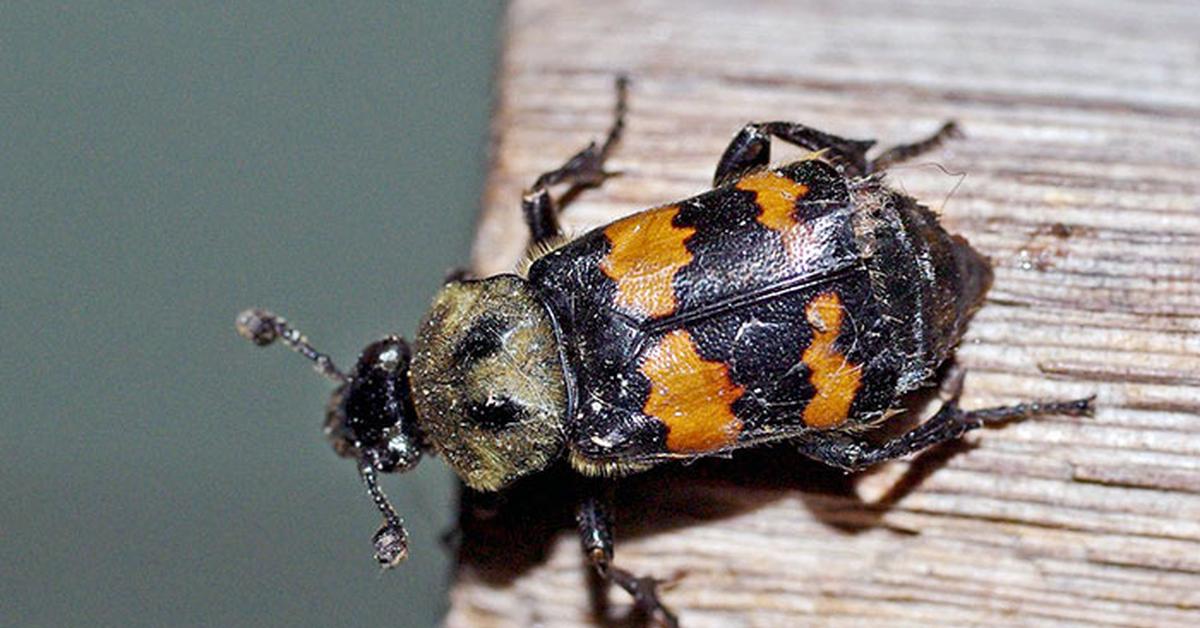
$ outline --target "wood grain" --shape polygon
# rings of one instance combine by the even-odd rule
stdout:
[[[571,3],[517,0],[510,7],[495,123],[493,165],[474,255],[476,271],[510,271],[525,245],[518,204],[522,187],[604,132],[609,121],[616,72],[632,76],[628,130],[610,165],[624,174],[582,194],[563,218],[576,231],[703,190],[727,140],[747,120],[796,120],[849,137],[876,137],[886,145],[923,136],[951,117],[961,123],[968,137],[891,173],[893,183],[943,212],[944,223],[994,259],[997,280],[957,356],[968,372],[963,403],[968,408],[1027,399],[1099,395],[1094,419],[1047,418],[972,434],[969,447],[951,448],[849,479],[808,463],[781,447],[636,477],[620,494],[617,561],[633,571],[680,579],[664,596],[686,626],[873,625],[1196,626],[1200,623],[1200,42],[1200,12],[1193,1],[1165,2],[709,2],[684,4],[665,0]],[[449,626],[564,626],[597,623],[567,506],[555,502],[556,488],[533,483],[478,526],[468,526],[448,619]],[[609,615],[621,618],[629,598],[611,591]]]

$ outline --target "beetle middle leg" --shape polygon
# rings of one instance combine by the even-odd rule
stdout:
[[[613,123],[603,143],[599,145],[593,142],[570,158],[560,168],[541,174],[522,197],[523,216],[530,231],[532,247],[553,239],[562,234],[557,215],[562,209],[548,191],[552,186],[563,183],[582,188],[599,186],[610,174],[603,169],[604,163],[613,148],[620,138],[624,127],[628,78],[622,75],[616,81],[617,99]]]
[[[637,576],[612,564],[614,551],[609,495],[595,491],[582,497],[577,509],[576,517],[582,548],[587,559],[602,579],[620,586],[633,597],[635,605],[650,617],[658,617],[664,625],[670,628],[678,628],[678,619],[659,599],[658,586],[662,582],[652,577]]]
[[[960,437],[967,432],[988,425],[1029,418],[1034,416],[1059,414],[1075,416],[1090,415],[1094,397],[1067,401],[1034,402],[968,411],[964,411],[958,406],[956,398],[945,402],[935,415],[906,433],[880,444],[874,444],[852,438],[843,434],[824,432],[814,432],[798,441],[801,453],[824,463],[850,471],[857,471],[885,461],[895,459]]]

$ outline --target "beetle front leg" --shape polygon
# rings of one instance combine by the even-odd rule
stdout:
[[[1068,401],[1036,402],[968,411],[961,410],[955,398],[945,402],[935,415],[920,425],[905,433],[881,444],[873,444],[841,434],[824,432],[813,432],[811,436],[798,440],[801,453],[829,465],[849,471],[857,471],[888,460],[899,458],[960,437],[967,432],[991,424],[995,424],[1038,416],[1058,414],[1076,416],[1091,415],[1094,397]]]
[[[599,186],[611,174],[602,168],[612,149],[619,140],[623,130],[626,111],[627,77],[619,76],[616,83],[617,99],[613,123],[603,144],[592,143],[569,159],[560,168],[542,174],[522,197],[523,214],[531,236],[531,247],[541,244],[562,235],[557,215],[563,210],[548,191],[552,186],[563,183],[582,188]]]
[[[577,509],[576,517],[582,548],[586,558],[604,580],[618,585],[633,597],[635,605],[650,617],[658,617],[665,627],[678,628],[678,619],[658,598],[658,586],[662,582],[652,577],[639,577],[612,564],[614,549],[612,533],[612,520],[609,510],[608,498],[590,494],[582,498]]]

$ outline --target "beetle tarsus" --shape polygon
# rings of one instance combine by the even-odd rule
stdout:
[[[577,509],[576,518],[582,548],[586,558],[601,578],[622,588],[632,596],[635,606],[648,617],[657,618],[662,625],[672,628],[679,626],[676,615],[663,604],[658,594],[658,590],[663,581],[648,576],[637,576],[628,571],[612,565],[614,550],[612,531],[612,519],[609,506],[610,494],[605,492],[604,496],[589,494],[582,498]]]
[[[886,150],[870,162],[868,166],[868,173],[881,172],[897,164],[911,159],[935,149],[948,140],[965,137],[955,121],[951,120],[945,122],[939,130],[925,139],[910,143],[895,146]]]
[[[967,432],[988,425],[1020,420],[1035,416],[1059,414],[1073,416],[1089,416],[1093,410],[1094,397],[1063,401],[1034,402],[968,411],[961,410],[955,398],[945,402],[934,416],[902,435],[878,445],[847,437],[837,438],[826,433],[812,439],[800,441],[800,452],[821,462],[853,472],[957,439]]]
[[[663,604],[658,595],[658,588],[664,581],[649,577],[638,577],[625,570],[615,567],[610,567],[605,571],[601,571],[601,576],[616,584],[626,591],[633,597],[635,606],[649,617],[658,619],[661,624],[668,628],[678,628],[679,624],[677,616]]]
[[[604,171],[604,163],[621,137],[624,127],[627,108],[626,101],[628,78],[622,75],[616,79],[617,99],[613,122],[603,143],[598,145],[593,142],[570,158],[560,168],[541,174],[522,198],[523,214],[531,235],[531,248],[561,235],[558,215],[562,209],[552,196],[549,191],[550,187],[562,183],[568,184],[574,188],[596,187],[614,173]]]

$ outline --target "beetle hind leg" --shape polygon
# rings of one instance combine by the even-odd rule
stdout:
[[[821,462],[850,471],[857,471],[888,460],[899,458],[960,437],[967,432],[991,424],[996,424],[1038,416],[1058,414],[1076,416],[1091,415],[1094,397],[1068,401],[1033,402],[968,411],[961,410],[956,399],[945,402],[935,415],[910,431],[881,444],[872,444],[842,435],[814,432],[811,437],[800,439],[799,446],[802,453]]]
[[[559,168],[542,174],[524,194],[522,200],[523,215],[530,232],[532,248],[552,240],[562,234],[558,218],[561,208],[548,189],[563,182],[575,188],[595,187],[601,184],[611,173],[604,170],[604,163],[622,135],[627,108],[626,101],[628,78],[622,75],[616,80],[617,100],[613,123],[603,143],[593,142],[570,158]]]
[[[651,618],[657,618],[661,624],[669,628],[678,628],[678,620],[674,613],[663,604],[658,595],[658,588],[663,581],[647,576],[637,576],[612,564],[614,549],[612,533],[612,521],[607,504],[608,498],[589,495],[581,499],[576,515],[582,548],[588,561],[604,581],[615,584],[631,594],[637,608]]]

